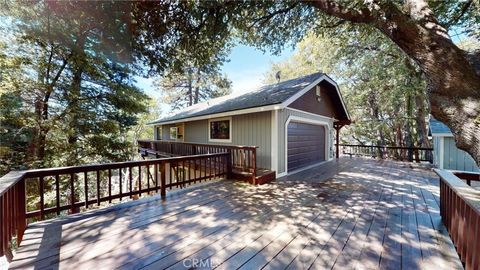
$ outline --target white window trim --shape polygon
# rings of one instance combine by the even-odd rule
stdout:
[[[221,117],[223,118],[218,118],[208,119],[208,125],[207,130],[208,134],[208,141],[211,142],[231,143],[232,143],[232,129],[233,131],[232,122],[232,117]],[[229,121],[229,139],[212,139],[211,136],[211,131],[210,126],[211,128],[211,122],[222,121],[224,121],[227,120]]]
[[[177,140],[178,138],[178,127],[176,126],[172,127],[170,127],[169,130],[169,136],[170,140]],[[171,129],[172,131],[172,129],[176,129],[176,135],[174,139],[172,136]]]
[[[161,125],[159,126],[155,126],[156,130],[156,136],[155,140],[163,140],[163,126]]]
[[[330,133],[331,125],[330,121],[322,120],[316,120],[295,116],[289,116],[285,124],[284,129],[285,138],[284,139],[284,163],[285,171],[280,175],[283,176],[295,173],[311,168],[311,166],[305,167],[292,172],[288,172],[288,126],[291,121],[296,122],[310,124],[321,125],[325,127],[325,153],[326,161],[330,161],[330,160],[334,159],[329,156],[330,138],[328,135]],[[320,163],[326,162],[324,160]],[[314,164],[313,166],[318,164]]]

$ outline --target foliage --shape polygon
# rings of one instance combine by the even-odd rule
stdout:
[[[274,82],[276,72],[281,71],[282,80],[321,71],[335,77],[339,83],[354,123],[346,130],[344,139],[352,143],[406,146],[408,140],[412,140],[409,146],[429,145],[426,141],[425,113],[419,110],[424,109],[427,103],[425,95],[426,82],[416,66],[391,42],[380,35],[365,30],[362,34],[362,29],[356,29],[357,35],[353,36],[348,33],[318,36],[312,33],[306,36],[298,45],[296,52],[287,60],[273,64],[270,71],[266,75],[266,82]],[[418,105],[413,104],[417,95],[420,100]],[[418,126],[423,124],[423,129]]]
[[[232,29],[229,25],[229,13],[234,9],[235,3],[208,1],[141,1],[131,2],[133,27],[133,52],[136,60],[149,68],[149,75],[155,76],[162,75],[167,71],[175,74],[184,73],[186,69],[192,66],[197,67],[218,67],[218,64],[224,62],[232,45]]]
[[[9,4],[2,13],[3,19],[2,35],[10,38],[9,42],[4,44],[5,53],[0,60],[0,65],[11,67],[2,73],[1,96],[3,101],[15,110],[9,108],[8,113],[2,113],[2,152],[16,154],[5,157],[5,172],[13,168],[75,165],[94,162],[124,160],[130,157],[130,153],[123,150],[131,147],[132,143],[117,135],[126,132],[137,123],[138,114],[146,111],[147,96],[134,86],[134,66],[128,62],[122,62],[120,43],[106,37],[106,32],[115,29],[122,29],[122,22],[108,17],[102,19],[89,14],[97,14],[108,9],[114,13],[115,9],[107,3],[100,4],[82,3],[76,6],[70,2],[38,2],[40,3]],[[25,143],[22,148],[17,147],[19,142]],[[120,30],[116,38],[123,35]],[[21,134],[24,141],[18,139]],[[30,158],[25,160],[21,156]]]
[[[172,111],[180,109],[213,98],[223,96],[231,92],[231,82],[226,76],[221,74],[218,68],[200,68],[192,67],[183,72],[172,72],[158,79],[154,84],[162,91],[163,97],[163,101],[171,106]]]

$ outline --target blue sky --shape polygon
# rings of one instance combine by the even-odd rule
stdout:
[[[267,52],[265,53],[253,47],[244,45],[236,45],[232,50],[229,57],[229,61],[222,66],[222,72],[225,73],[232,82],[232,89],[234,93],[247,92],[261,85],[265,74],[269,69],[272,63],[280,61],[285,59],[292,55],[293,51],[292,47],[285,48],[281,55],[273,55]],[[149,95],[153,97],[158,97],[160,94],[160,90],[152,87],[152,79],[137,78],[137,86],[144,90]],[[161,106],[163,113],[167,113],[170,111],[169,106],[162,104]]]

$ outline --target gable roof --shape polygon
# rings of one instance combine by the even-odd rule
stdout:
[[[447,126],[443,123],[431,117],[429,121],[429,135],[434,136],[443,136],[441,137],[449,136],[453,136],[452,132],[451,131],[448,126]]]
[[[265,108],[265,110],[279,109],[286,106],[279,106],[278,108],[274,107],[283,103],[292,103],[292,98],[296,99],[302,94],[324,80],[326,80],[336,87],[337,92],[338,88],[333,80],[323,73],[319,72],[278,83],[264,86],[250,92],[241,94],[232,94],[217,98],[185,108],[185,109],[171,116],[159,119],[148,124],[163,124],[205,116],[255,108]],[[339,98],[346,116],[349,119],[348,113],[339,92],[338,92]]]

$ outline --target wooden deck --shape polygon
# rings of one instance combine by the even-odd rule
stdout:
[[[33,268],[38,269],[186,269],[194,267],[208,269],[374,269],[462,269],[459,259],[439,215],[438,178],[429,170],[414,164],[386,161],[377,161],[358,158],[330,162],[262,186],[255,186],[229,181],[221,181],[169,194],[165,202],[153,197],[114,206],[106,209],[30,225],[21,246],[15,256],[10,268],[17,269]]]

